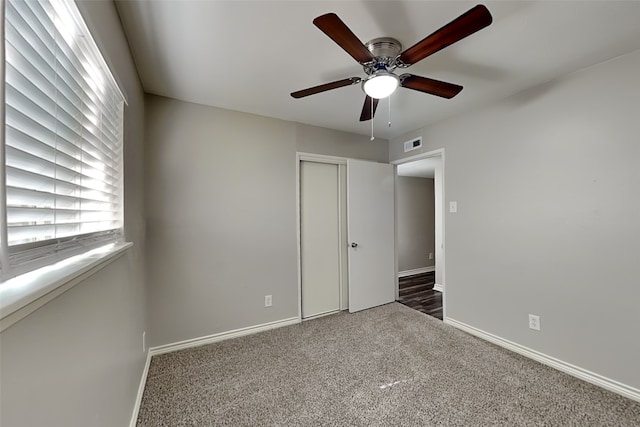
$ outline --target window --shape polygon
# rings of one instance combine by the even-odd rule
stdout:
[[[2,278],[5,279],[120,239],[123,225],[123,200],[122,141],[124,98],[88,30],[73,0],[5,0],[4,97],[4,136],[1,184],[0,239]]]

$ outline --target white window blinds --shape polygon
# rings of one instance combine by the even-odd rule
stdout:
[[[6,269],[67,252],[71,255],[113,237],[122,227],[122,139],[124,99],[72,0],[6,0],[5,12],[5,170],[6,224],[2,234],[3,260],[3,276]]]

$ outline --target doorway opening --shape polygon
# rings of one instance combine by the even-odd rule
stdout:
[[[442,320],[446,317],[444,233],[444,150],[440,149],[395,161],[397,177],[396,216],[398,279],[397,301]]]

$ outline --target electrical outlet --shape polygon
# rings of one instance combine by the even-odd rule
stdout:
[[[537,315],[529,314],[529,328],[535,330],[540,331],[540,317]]]
[[[146,352],[146,331],[143,331],[142,338],[142,344],[143,352]]]
[[[272,295],[266,295],[264,299],[265,308],[266,307],[271,307],[272,305]]]
[[[431,260],[433,259],[433,254],[431,251],[428,256],[428,259]]]

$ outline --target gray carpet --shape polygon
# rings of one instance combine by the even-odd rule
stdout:
[[[394,303],[355,314],[342,313],[254,335],[153,357],[138,419],[138,426],[421,426],[440,425],[473,426],[501,425],[508,426],[640,426],[640,404],[574,378],[466,334],[435,319],[399,304]]]

